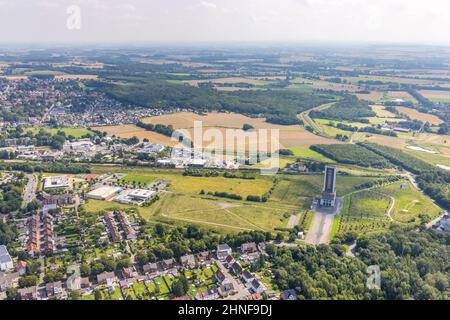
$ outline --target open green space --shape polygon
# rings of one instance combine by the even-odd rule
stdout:
[[[68,136],[72,136],[76,138],[80,138],[85,135],[88,134],[93,134],[93,132],[87,129],[83,128],[73,128],[69,127],[57,128],[46,128],[32,127],[28,127],[23,129],[26,131],[30,131],[34,134],[38,133],[42,129],[49,132],[53,135],[54,135],[59,131],[63,131]]]

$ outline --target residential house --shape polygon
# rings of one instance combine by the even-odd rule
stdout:
[[[227,258],[227,256],[231,255],[232,251],[232,249],[227,245],[229,244],[221,244],[217,246],[216,255],[218,260],[223,261]]]
[[[194,269],[196,266],[196,260],[194,255],[192,254],[188,254],[190,255],[185,255],[181,257],[180,258],[180,262],[183,267],[189,269]]]
[[[262,295],[259,293],[255,293],[248,295],[244,297],[243,296],[243,300],[247,300],[247,301],[251,300],[256,301],[262,300]]]
[[[164,271],[174,268],[177,266],[176,260],[172,258],[161,261],[160,263]]]
[[[48,299],[61,299],[63,295],[63,290],[61,281],[57,281],[59,282],[47,283],[45,287],[46,294]]]
[[[16,270],[20,275],[24,275],[26,273],[26,269],[27,263],[25,261],[19,260],[16,265]]]
[[[32,287],[24,288],[18,290],[18,295],[21,301],[22,300],[37,300],[37,287],[35,286]]]
[[[255,279],[253,279],[248,285],[248,287],[256,293],[262,294],[266,289],[264,285],[259,281]]]
[[[123,268],[122,271],[122,275],[124,279],[126,279],[133,278],[134,277],[136,273],[133,268],[134,267],[129,267],[127,268]]]
[[[226,283],[222,285],[218,288],[218,292],[219,294],[222,298],[228,297],[229,295],[233,295],[237,292],[236,291],[233,284],[231,283]]]
[[[131,288],[134,282],[134,279],[124,279],[126,280],[121,280],[119,283],[121,289],[124,290]]]
[[[113,285],[116,281],[117,280],[115,275],[114,272],[104,272],[98,275],[97,276],[97,283],[100,285]]]
[[[204,251],[195,255],[196,259],[198,264],[203,266],[210,265],[212,257],[210,252],[208,251]]]
[[[144,274],[156,274],[158,271],[158,265],[155,263],[149,263],[143,266],[143,270]]]
[[[19,272],[14,272],[16,273],[0,274],[0,292],[6,291],[9,288],[15,287],[18,283],[20,276]]]
[[[245,269],[246,270],[243,270],[241,277],[244,283],[247,284],[248,284],[254,280],[255,278],[249,271]]]
[[[237,261],[235,261],[231,266],[230,268],[232,272],[236,275],[240,274],[242,272],[242,268],[241,264]]]
[[[282,291],[280,295],[280,299],[283,300],[297,300],[297,295],[295,290],[291,289],[283,291]]]
[[[250,242],[252,243],[245,243],[241,245],[241,253],[244,254],[248,254],[253,253],[258,251],[258,250],[257,246],[255,242]]]
[[[198,293],[195,298],[197,300],[215,300],[219,298],[219,293],[217,289],[216,288],[212,288],[205,291]]]
[[[235,261],[235,259],[230,255],[228,255],[225,260],[224,263],[224,265],[228,270],[231,266]]]
[[[82,277],[80,280],[80,284],[81,290],[86,291],[90,291],[92,285],[89,279],[89,277]]]
[[[214,277],[218,284],[221,285],[225,284],[230,282],[230,281],[225,275],[222,271],[218,270],[215,274]]]

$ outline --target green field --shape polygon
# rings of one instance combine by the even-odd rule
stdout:
[[[332,231],[332,237],[336,234],[343,234],[348,232],[365,233],[376,232],[384,229],[389,226],[390,223],[387,215],[390,203],[390,199],[388,196],[378,193],[370,191],[362,191],[350,195],[344,199],[344,204],[342,212],[334,220]]]
[[[165,180],[170,181],[170,191],[194,194],[199,194],[203,189],[206,193],[211,192],[225,192],[242,196],[244,198],[250,195],[256,195],[261,196],[267,192],[272,186],[271,178],[261,177],[254,180],[236,179],[232,179],[221,177],[199,177],[183,176],[181,172],[154,171],[154,173],[134,173],[128,174],[123,180],[127,182],[133,182],[145,184],[148,184],[156,180]]]
[[[334,161],[312,150],[308,147],[306,146],[302,146],[304,147],[292,147],[288,149],[294,153],[294,157],[305,159],[312,160],[325,163],[333,163]]]
[[[38,133],[41,129],[43,129],[48,132],[49,132],[53,135],[54,135],[59,131],[63,131],[68,136],[72,136],[76,138],[79,138],[87,134],[93,134],[93,132],[87,129],[83,128],[73,128],[65,127],[57,129],[53,128],[34,128],[28,127],[30,128],[24,128],[25,131],[30,131],[34,134]]]
[[[435,218],[439,216],[442,210],[428,197],[417,190],[410,182],[406,183],[396,183],[380,189],[379,192],[395,198],[396,202],[392,214],[394,221],[404,223],[419,223],[418,215],[425,214],[431,218]]]
[[[392,223],[417,225],[421,222],[420,215],[427,215],[430,220],[440,216],[442,210],[429,198],[421,193],[410,183],[405,181],[401,181],[379,188],[368,191],[357,192],[345,197],[344,206],[342,212],[335,219],[332,230],[332,237],[337,234],[343,234],[349,232],[364,233],[364,234],[382,231],[389,227]]]

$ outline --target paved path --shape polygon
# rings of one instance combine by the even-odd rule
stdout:
[[[333,223],[333,220],[335,216],[334,214],[325,213],[321,212],[316,212],[314,216],[313,221],[309,230],[306,236],[305,242],[316,245],[329,243],[330,239],[331,231]]]
[[[231,225],[221,224],[209,222],[198,220],[189,219],[176,217],[167,215],[168,214],[162,214],[163,217],[171,219],[183,221],[187,222],[196,223],[214,226],[223,227],[241,230],[248,231],[253,231],[254,229],[239,227],[233,226]]]
[[[221,261],[216,261],[217,264],[220,270],[222,271],[226,278],[228,278],[233,285],[237,293],[233,295],[228,296],[223,300],[239,300],[248,295],[249,295],[249,293],[248,289],[244,286],[242,282],[241,282],[229,273],[229,272],[224,266]]]
[[[353,244],[349,246],[347,252],[346,250],[346,255],[350,257],[355,257],[354,250],[356,248],[357,244],[355,241]]]
[[[25,208],[36,196],[36,192],[38,181],[37,177],[35,175],[29,174],[31,175],[27,175],[28,179],[27,185],[25,186],[23,194],[22,207],[23,208]]]

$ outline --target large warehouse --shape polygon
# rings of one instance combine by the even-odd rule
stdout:
[[[87,198],[98,200],[110,200],[113,198],[122,191],[122,188],[118,187],[110,186],[103,186],[88,193],[87,194]]]

